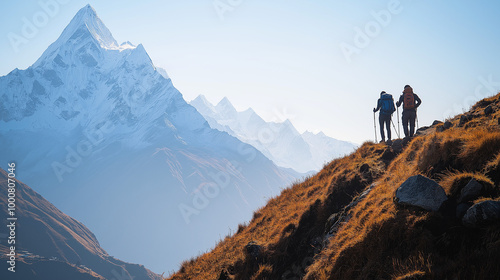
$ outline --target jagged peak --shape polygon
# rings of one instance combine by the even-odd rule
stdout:
[[[256,114],[257,115],[255,111],[250,107],[244,111],[243,112],[243,113],[250,114]]]
[[[219,102],[217,105],[222,105],[220,106],[225,105],[223,106],[228,105],[232,106],[232,105],[228,98],[227,97],[223,97]]]
[[[81,39],[82,37],[89,38],[95,42],[99,46],[104,49],[121,50],[137,48],[132,43],[126,42],[120,45],[116,41],[109,30],[104,24],[97,14],[94,8],[88,4],[84,7],[80,9],[65,28],[57,40],[49,46],[39,59],[35,62],[34,66],[41,64],[47,59],[51,60],[53,55],[58,52],[57,50],[68,43],[82,43]]]
[[[194,99],[190,102],[200,102],[206,105],[211,105],[212,107],[213,103],[212,105],[203,94],[198,95],[195,99]]]
[[[227,97],[225,97],[215,106],[220,110],[225,110],[236,111],[235,107],[232,104]]]
[[[78,11],[56,42],[61,41],[63,43],[70,39],[73,34],[78,30],[82,28],[86,29],[91,33],[92,37],[98,41],[101,47],[109,49],[116,49],[120,47],[117,42],[114,38],[109,30],[104,24],[97,14],[94,8],[88,4],[84,7]]]

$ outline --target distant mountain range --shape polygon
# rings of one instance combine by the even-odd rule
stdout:
[[[99,242],[91,231],[81,223],[62,212],[32,189],[20,181],[16,181],[15,186],[16,202],[15,215],[17,219],[15,233],[16,244],[9,244],[2,238],[0,245],[1,259],[0,279],[18,279],[22,280],[35,279],[39,280],[68,279],[144,279],[159,280],[163,278],[140,265],[127,263],[108,255],[106,251],[100,247]],[[7,221],[8,177],[4,170],[0,168],[0,216],[2,221]],[[13,245],[17,254],[16,272],[7,271],[7,255]],[[0,229],[0,235],[6,237],[9,233],[7,227],[3,226]]]
[[[242,112],[238,112],[231,103],[228,98],[224,98],[215,106],[206,99],[204,95],[200,95],[190,102],[205,118],[211,127],[226,132],[242,141],[255,147],[266,156],[279,166],[290,168],[303,173],[320,170],[325,164],[336,158],[353,152],[357,146],[352,143],[335,139],[327,136],[322,132],[315,134],[308,131],[300,134],[289,120],[281,122],[266,122],[250,108]]]
[[[0,166],[6,168],[7,162],[16,161],[18,166],[18,177],[31,186],[60,209],[83,222],[94,232],[108,252],[125,260],[144,264],[157,273],[175,269],[180,261],[210,247],[231,228],[250,218],[254,210],[302,175],[292,170],[278,167],[255,148],[224,132],[211,128],[203,116],[184,100],[165,71],[156,67],[142,45],[136,46],[129,42],[118,44],[91,6],[87,5],[78,12],[59,37],[32,66],[25,70],[16,69],[0,79]]]

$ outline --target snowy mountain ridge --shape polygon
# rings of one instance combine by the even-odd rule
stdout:
[[[174,269],[180,261],[195,254],[202,248],[209,248],[219,236],[225,234],[228,227],[234,227],[250,218],[253,211],[301,175],[278,167],[257,150],[225,132],[213,129],[196,109],[185,101],[165,72],[154,65],[142,44],[135,46],[128,42],[119,45],[91,6],[87,5],[78,12],[59,37],[32,66],[25,70],[16,69],[0,79],[0,144],[3,148],[0,154],[0,167],[6,168],[8,162],[15,160],[19,168],[19,177],[61,210],[83,222],[94,232],[102,245],[108,252],[125,260],[146,265],[157,272]],[[135,225],[134,220],[148,225],[148,238],[139,243],[137,237],[144,233]],[[179,254],[165,256],[164,252],[175,251]],[[205,229],[202,237],[197,233],[199,228]]]
[[[200,95],[190,102],[207,120],[211,127],[226,132],[255,147],[279,166],[290,168],[303,173],[320,170],[324,164],[337,157],[353,152],[357,145],[344,141],[337,140],[327,136],[322,132],[315,134],[307,131],[302,134],[298,132],[289,119],[282,122],[266,122],[251,108],[239,113],[225,96],[218,104],[214,105],[207,100],[205,96]]]

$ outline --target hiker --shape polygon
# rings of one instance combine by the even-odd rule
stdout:
[[[392,95],[388,94],[384,91],[382,91],[379,98],[377,103],[377,107],[373,109],[374,113],[380,110],[379,117],[380,130],[382,141],[380,142],[385,142],[384,127],[384,123],[387,131],[387,138],[389,144],[391,141],[391,129],[390,124],[392,115],[395,110],[394,101]]]
[[[421,103],[421,99],[414,93],[412,87],[409,85],[405,85],[404,90],[398,101],[396,103],[397,108],[403,103],[403,108],[402,119],[403,127],[405,138],[409,138],[413,137],[415,128],[416,112]],[[409,124],[409,129],[407,128]]]

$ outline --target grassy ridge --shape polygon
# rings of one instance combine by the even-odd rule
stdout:
[[[316,175],[283,191],[281,195],[270,200],[266,206],[256,212],[249,225],[241,225],[235,234],[224,239],[211,251],[184,263],[179,271],[168,279],[399,279],[485,279],[500,274],[500,269],[496,262],[500,256],[500,226],[493,225],[479,229],[465,228],[455,216],[455,204],[462,188],[472,177],[484,185],[483,196],[495,199],[499,197],[498,186],[500,182],[500,132],[498,118],[500,114],[500,95],[478,102],[464,117],[458,116],[450,120],[452,128],[443,131],[442,124],[436,124],[414,139],[398,155],[393,149],[382,144],[365,143],[353,154],[332,162]],[[395,189],[409,177],[418,174],[422,174],[435,180],[442,185],[450,199],[442,210],[434,213],[399,207],[393,202]],[[374,182],[378,184],[355,206],[347,211],[348,219],[340,226],[337,233],[325,240],[325,235],[331,224],[331,214],[340,214],[353,199]],[[251,242],[258,245],[259,253],[256,258],[247,245]],[[491,106],[494,112],[488,115],[484,113],[486,106]]]

